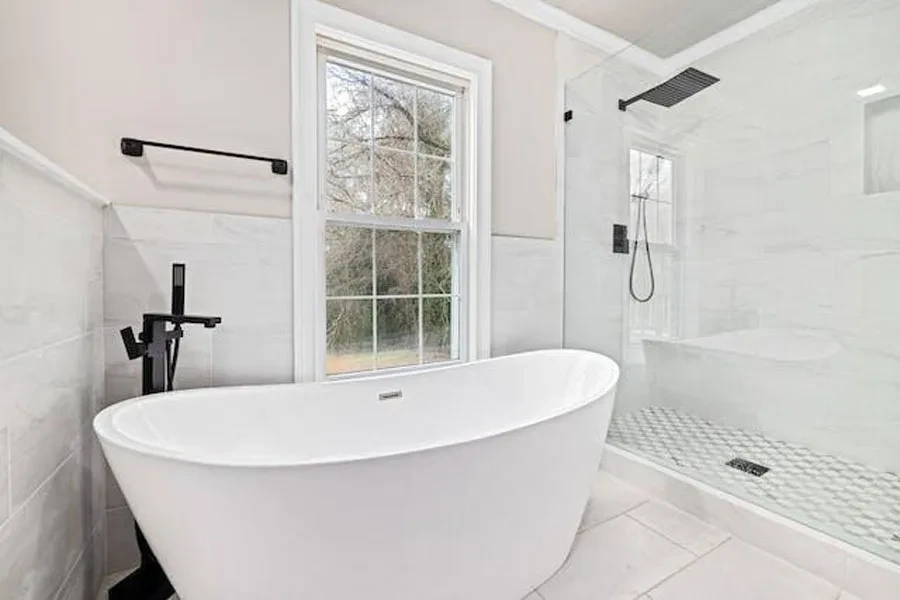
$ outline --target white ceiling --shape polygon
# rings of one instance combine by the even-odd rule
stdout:
[[[661,58],[667,58],[690,47],[772,5],[779,0],[544,0],[548,3],[590,24],[603,29],[635,44]]]

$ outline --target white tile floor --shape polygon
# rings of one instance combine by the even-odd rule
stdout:
[[[608,435],[611,443],[650,458],[673,469],[786,515],[821,531],[894,561],[900,561],[900,475],[870,468],[864,465],[814,451],[800,445],[771,439],[760,434],[723,426],[666,407],[653,406],[614,418]],[[729,467],[724,463],[738,456],[772,468],[763,477],[755,477]]]
[[[818,577],[732,537],[727,533],[654,498],[620,480],[601,472],[571,554],[560,571],[525,600],[839,600],[858,600]]]
[[[827,582],[784,561],[732,537],[727,533],[652,497],[620,480],[600,472],[570,556],[557,574],[528,596],[526,600],[862,600],[841,591]],[[110,578],[109,585],[118,580]]]

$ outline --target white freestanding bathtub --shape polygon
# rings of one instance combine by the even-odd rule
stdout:
[[[186,600],[519,600],[553,574],[566,558],[598,468],[614,400],[619,368],[612,360],[589,352],[559,350],[536,352],[421,372],[328,383],[186,391],[138,398],[115,405],[98,414],[94,424],[106,456],[136,518],[178,592]]]

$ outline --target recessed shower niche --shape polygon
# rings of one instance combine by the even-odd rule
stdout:
[[[900,191],[900,94],[868,103],[865,108],[865,192],[869,194]]]

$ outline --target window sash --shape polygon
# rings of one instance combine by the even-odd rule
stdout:
[[[319,191],[316,203],[324,227],[330,224],[389,231],[412,231],[424,233],[453,233],[455,242],[452,255],[452,294],[423,294],[421,241],[417,260],[419,293],[406,295],[376,295],[375,290],[376,266],[373,261],[373,295],[353,296],[328,296],[323,281],[320,293],[326,307],[328,301],[351,300],[367,300],[373,302],[373,369],[356,372],[328,374],[327,369],[327,339],[322,341],[326,346],[318,354],[325,363],[321,369],[327,379],[366,376],[375,373],[403,371],[469,360],[470,311],[469,302],[469,204],[466,200],[466,179],[464,155],[467,109],[465,84],[452,78],[429,77],[421,70],[388,58],[381,64],[383,57],[336,42],[331,43],[321,38],[318,49],[319,115]],[[451,154],[445,158],[420,151],[417,136],[412,150],[385,147],[386,151],[448,162],[452,166],[450,219],[374,214],[375,174],[373,160],[370,176],[370,193],[373,212],[330,211],[327,207],[327,182],[329,164],[328,147],[329,137],[327,115],[327,66],[330,62],[420,88],[454,96],[451,126]],[[374,360],[378,353],[377,300],[418,299],[418,365],[379,368]],[[451,301],[450,360],[424,363],[424,300],[445,298]],[[418,160],[416,160],[414,189],[416,209],[420,208],[418,184]],[[370,140],[360,145],[369,147],[373,154],[377,146],[371,134]],[[323,277],[326,271],[324,243],[321,253]],[[320,318],[327,318],[324,310]]]

